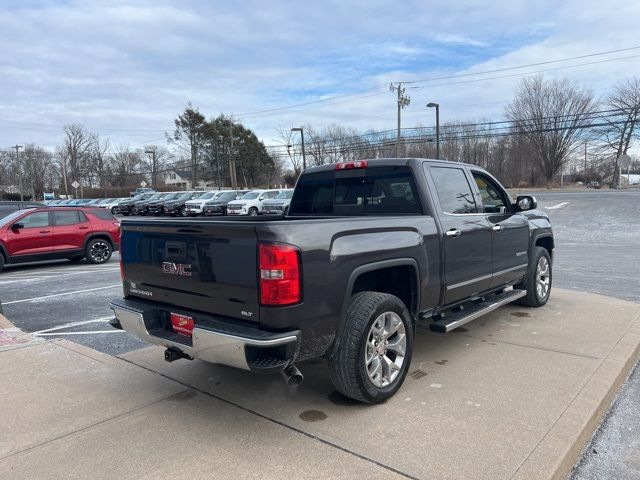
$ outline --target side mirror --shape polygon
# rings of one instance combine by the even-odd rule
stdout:
[[[14,223],[11,227],[12,230],[22,229],[24,228],[24,224],[22,223]]]
[[[534,196],[526,195],[518,196],[516,202],[517,206],[520,211],[525,211],[535,209],[537,208],[537,202]]]
[[[261,201],[262,201],[267,197],[263,196],[260,196],[258,200]]]

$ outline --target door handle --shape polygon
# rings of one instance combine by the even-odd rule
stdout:
[[[461,231],[458,229],[451,229],[445,232],[446,236],[451,237],[457,237],[461,235]]]
[[[84,230],[90,228],[87,226],[80,226],[79,228],[80,230]]]
[[[43,234],[50,233],[50,230],[40,230],[39,233]]]
[[[502,230],[502,226],[500,225],[493,225],[492,228],[493,231],[498,232]]]

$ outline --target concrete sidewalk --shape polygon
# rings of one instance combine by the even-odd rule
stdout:
[[[20,341],[0,343],[0,390],[2,394],[0,449],[0,478],[166,478],[173,474],[185,478],[462,478],[565,478],[639,355],[640,335],[640,305],[599,296],[554,289],[549,305],[541,310],[508,306],[448,335],[438,335],[419,327],[410,374],[400,392],[384,405],[368,406],[353,403],[333,391],[323,361],[300,364],[307,381],[296,391],[289,391],[280,378],[256,376],[221,366],[185,361],[164,363],[161,348],[151,347],[115,358],[66,341],[30,341],[16,330],[0,332],[7,337],[20,337]]]

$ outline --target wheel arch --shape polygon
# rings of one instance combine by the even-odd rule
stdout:
[[[91,240],[98,239],[102,239],[108,241],[112,249],[114,248],[114,244],[113,240],[110,235],[106,232],[94,232],[90,234],[85,238],[83,247],[83,251],[86,250],[87,245]]]
[[[375,291],[379,291],[397,296],[404,302],[412,316],[417,317],[420,303],[420,280],[418,262],[412,258],[399,258],[369,263],[356,267],[349,276],[342,305],[341,313],[336,334],[336,338],[340,337],[346,321],[346,313],[352,297],[355,293],[369,289],[373,275],[396,275],[403,271],[409,271],[410,273],[403,284],[394,284],[392,288],[380,288],[380,285],[389,287],[391,278],[385,282],[378,283]]]

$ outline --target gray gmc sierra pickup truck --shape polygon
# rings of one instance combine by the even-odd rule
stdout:
[[[416,322],[425,321],[434,332],[447,332],[514,300],[532,307],[542,307],[549,298],[552,276],[553,235],[547,214],[537,210],[534,196],[520,196],[514,201],[494,177],[474,165],[423,159],[378,159],[326,165],[306,169],[297,182],[287,215],[209,219],[127,219],[122,221],[121,260],[124,297],[110,302],[115,314],[112,325],[135,334],[145,341],[166,347],[165,357],[169,362],[181,358],[204,360],[257,372],[283,372],[290,384],[303,381],[295,362],[321,357],[327,360],[333,385],[344,395],[364,402],[381,403],[401,387],[412,359]]]

